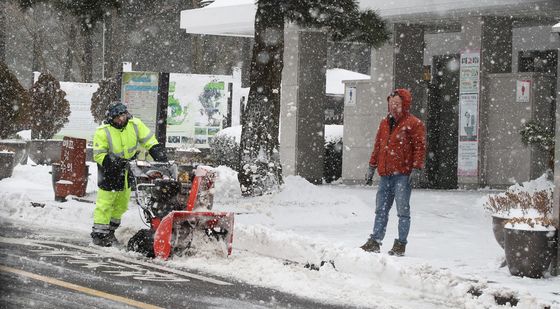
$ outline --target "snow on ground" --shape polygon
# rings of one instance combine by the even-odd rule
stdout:
[[[519,299],[518,308],[560,308],[560,277],[548,277],[541,279],[512,277],[506,267],[499,268],[505,254],[493,237],[490,217],[481,205],[489,191],[460,191],[414,190],[412,197],[412,225],[406,257],[393,257],[386,254],[396,236],[396,213],[392,212],[381,254],[366,253],[359,248],[367,239],[373,225],[375,187],[332,185],[315,186],[299,177],[286,177],[283,191],[277,194],[253,198],[241,198],[235,172],[225,167],[218,167],[220,178],[216,185],[214,210],[236,211],[233,255],[227,258],[202,254],[194,257],[176,257],[171,260],[154,262],[204,271],[330,303],[375,308],[498,308],[493,295],[513,295]],[[87,241],[91,232],[93,204],[70,200],[65,203],[54,203],[49,166],[17,165],[12,178],[0,180],[0,209],[3,219],[16,220],[22,224],[39,225],[53,232],[51,237]],[[129,211],[124,215],[122,227],[117,231],[117,237],[125,241],[144,225],[135,204],[131,201]],[[92,165],[87,192],[90,199],[94,198],[96,187],[96,168]],[[30,207],[30,201],[47,201],[45,208]],[[305,263],[320,266],[322,260],[327,262],[317,271],[304,268]],[[466,292],[473,288],[482,292],[482,296],[476,297]],[[122,251],[123,255],[133,256],[136,254]]]

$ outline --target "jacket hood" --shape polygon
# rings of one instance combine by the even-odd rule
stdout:
[[[409,113],[411,105],[412,99],[412,98],[411,94],[409,90],[402,88],[398,88],[400,89],[396,89],[387,97],[387,101],[388,103],[390,97],[395,94],[396,94],[401,98],[402,102],[402,108],[403,114],[405,114]]]

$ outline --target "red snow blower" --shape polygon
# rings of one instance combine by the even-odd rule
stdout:
[[[136,181],[136,200],[150,229],[141,229],[128,241],[127,250],[141,253],[148,257],[157,257],[166,259],[173,255],[193,255],[200,251],[217,251],[225,255],[230,255],[232,250],[234,213],[228,212],[212,212],[214,183],[217,179],[217,172],[208,166],[193,166],[141,161],[131,161],[130,167]]]

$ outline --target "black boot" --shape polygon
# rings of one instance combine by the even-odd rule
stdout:
[[[110,238],[108,233],[105,233],[93,232],[89,235],[91,235],[93,244],[99,246],[106,247],[110,247],[112,244],[111,238]]]
[[[371,238],[369,238],[365,244],[360,247],[362,249],[367,252],[379,253],[380,251],[380,244],[375,240]]]
[[[109,240],[111,243],[111,245],[116,246],[120,244],[120,243],[116,237],[115,234],[116,229],[118,229],[120,225],[120,220],[115,219],[111,219],[109,226],[109,232],[108,236]]]
[[[107,236],[108,240],[111,244],[111,246],[118,246],[120,243],[116,237],[115,235],[115,231],[114,230],[110,230],[109,234]]]
[[[388,254],[391,255],[400,256],[404,256],[405,252],[406,244],[401,242],[396,239],[395,238],[394,244],[392,249],[388,251]]]

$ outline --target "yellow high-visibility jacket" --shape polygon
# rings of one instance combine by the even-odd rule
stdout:
[[[139,118],[131,118],[123,129],[118,129],[109,124],[104,124],[97,128],[94,136],[93,145],[93,158],[98,166],[98,185],[101,189],[121,191],[124,187],[127,167],[117,167],[110,158],[115,156],[120,158],[129,159],[134,156],[141,146],[148,150],[158,143],[153,133]],[[114,156],[109,156],[109,154],[114,154]]]

